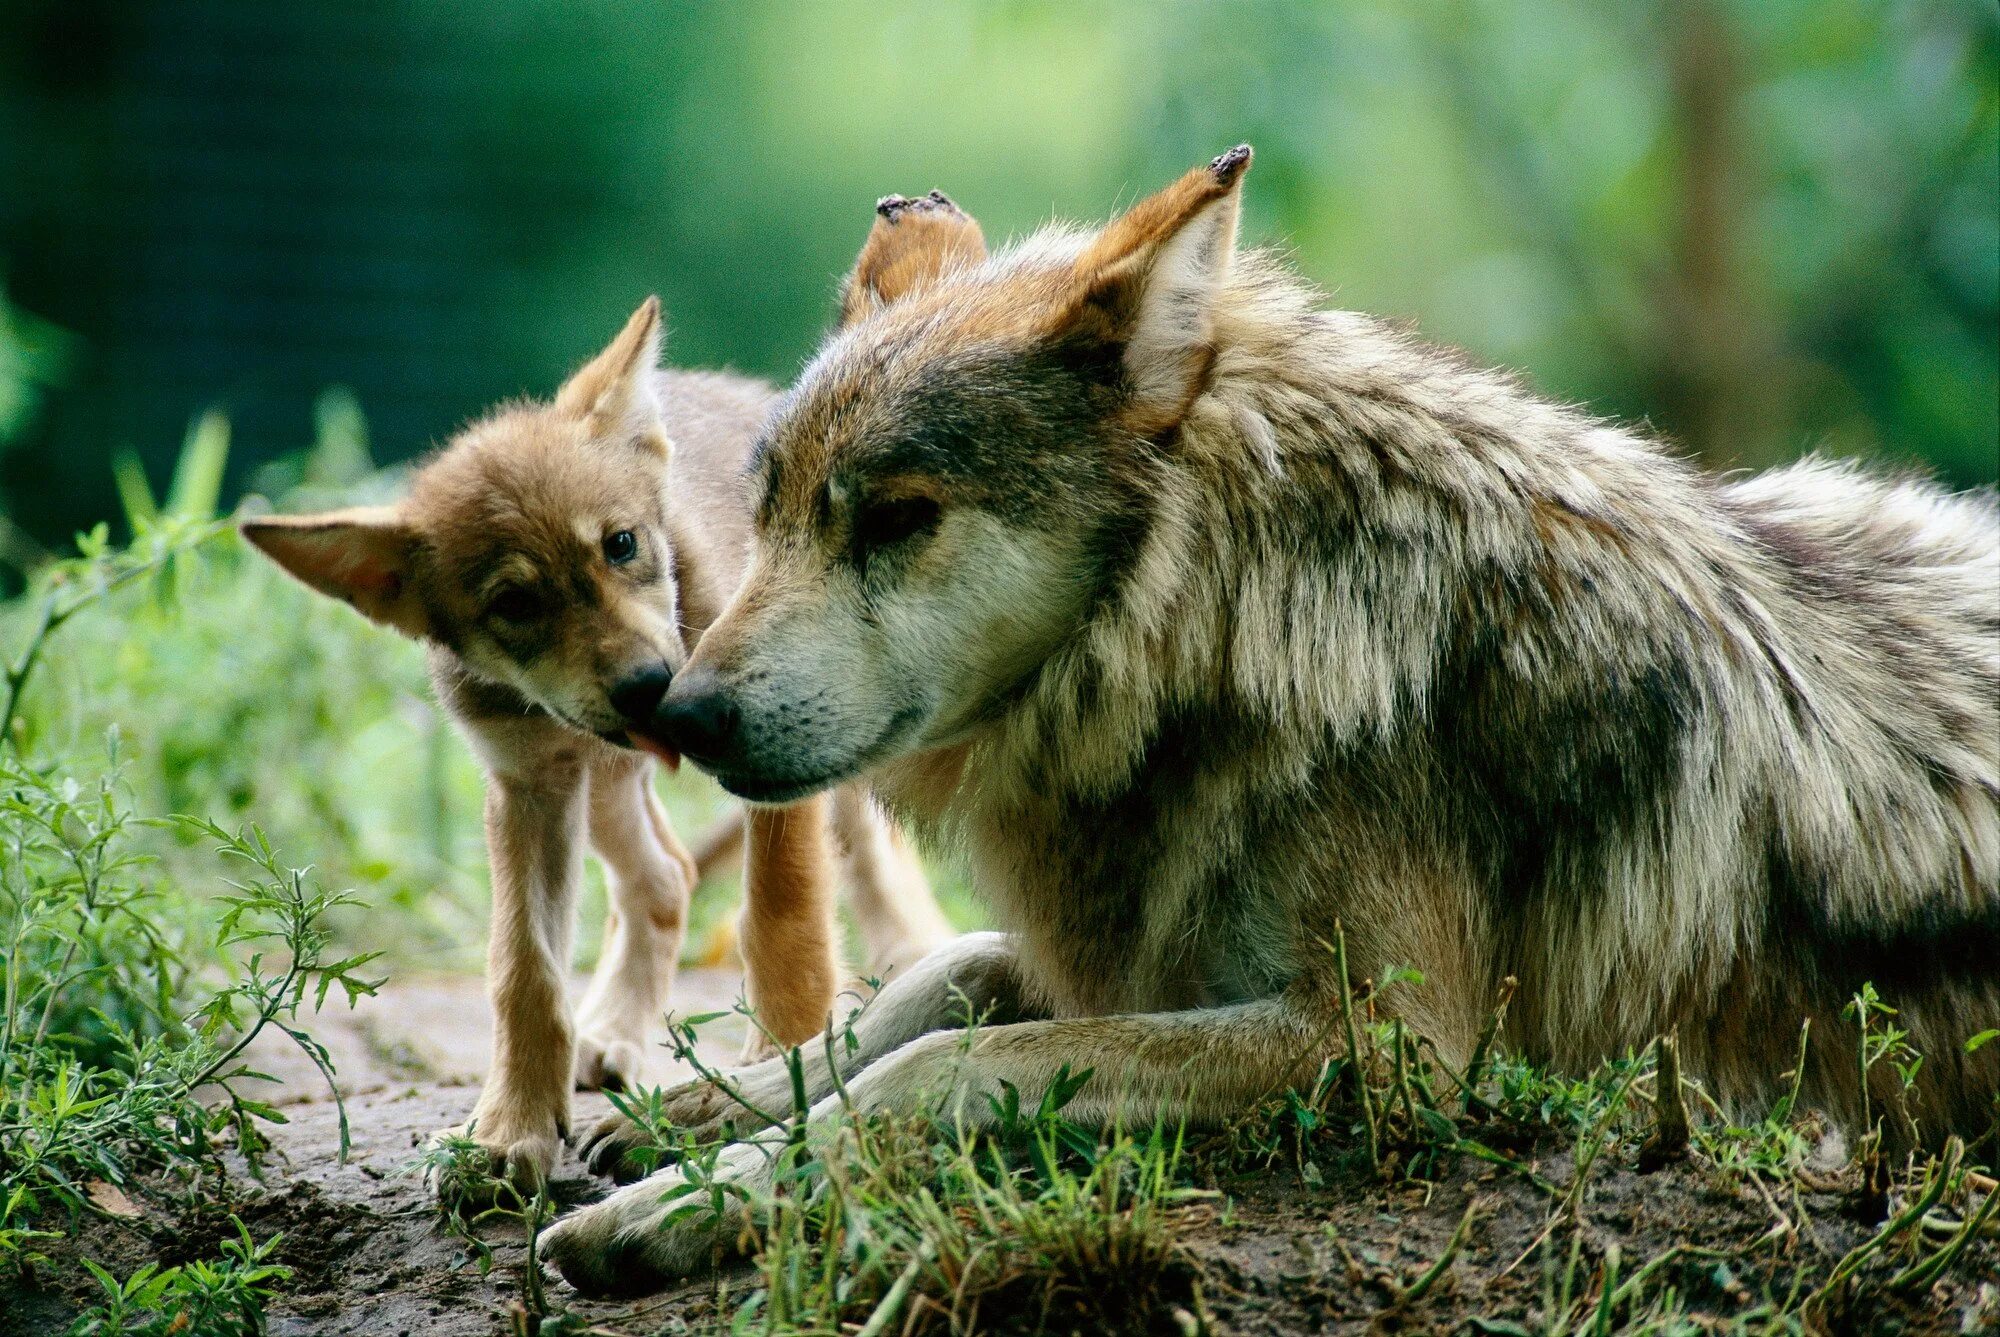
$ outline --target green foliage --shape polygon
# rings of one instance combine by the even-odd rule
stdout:
[[[44,774],[0,754],[0,820],[8,845],[0,860],[0,886],[6,898],[5,1015],[0,1020],[0,1049],[11,1050],[20,1031],[31,1049],[48,1045],[88,1068],[107,1067],[135,1038],[150,1039],[166,1030],[187,971],[179,946],[178,906],[169,903],[141,878],[142,857],[129,850],[130,814],[120,806],[114,769],[87,782]]]
[[[0,1197],[16,1220],[56,1203],[83,1210],[88,1178],[128,1185],[141,1170],[159,1167],[199,1168],[213,1161],[223,1131],[253,1161],[263,1142],[256,1123],[284,1118],[252,1093],[260,1075],[241,1058],[266,1028],[286,1034],[333,1081],[326,1052],[302,1027],[337,985],[349,1001],[375,986],[358,974],[368,955],[330,953],[325,914],[351,897],[320,891],[301,870],[284,868],[256,829],[233,834],[203,823],[222,856],[251,867],[208,899],[208,929],[161,927],[200,908],[205,897],[144,877],[145,864],[122,844],[132,818],[119,804],[115,774],[90,786],[0,757],[0,826],[8,843],[0,871],[0,941],[7,943],[0,1035]]]
[[[465,1245],[465,1257],[483,1277],[491,1271],[495,1255],[479,1232],[495,1223],[504,1223],[520,1229],[526,1242],[521,1269],[523,1302],[528,1315],[538,1319],[550,1313],[539,1260],[540,1234],[556,1215],[556,1205],[544,1186],[528,1194],[510,1179],[494,1175],[490,1151],[475,1142],[471,1125],[466,1130],[438,1135],[429,1140],[406,1170],[421,1175],[438,1199],[440,1229]]]
[[[1126,1331],[1137,1317],[1179,1304],[1200,1310],[1198,1281],[1172,1229],[1177,1215],[1218,1195],[1186,1183],[1179,1139],[1166,1133],[1094,1139],[1089,1158],[1067,1158],[1049,1132],[1031,1133],[1034,1153],[1025,1159],[997,1156],[990,1140],[945,1132],[937,1125],[902,1126],[851,1118],[834,1155],[791,1177],[783,1197],[754,1205],[756,1263],[760,1282],[733,1316],[737,1331],[818,1332],[858,1323],[862,1332],[977,1330],[980,1314],[1044,1315],[1051,1331]]]
[[[1914,1139],[1918,1127],[1907,1109],[1907,1099],[1925,1059],[1908,1042],[1908,1032],[1894,1023],[1898,1011],[1883,1001],[1872,983],[1865,982],[1843,1010],[1844,1017],[1857,1023],[1859,1078],[1862,1096],[1863,1124],[1872,1138],[1879,1133],[1872,1111],[1873,1072],[1880,1065],[1886,1065],[1894,1077],[1897,1102],[1895,1111]],[[1975,1047],[1976,1036],[1966,1042],[1969,1049]]]
[[[282,1239],[281,1234],[257,1243],[240,1220],[231,1219],[239,1235],[220,1244],[221,1258],[166,1268],[146,1262],[122,1281],[89,1259],[84,1264],[103,1290],[105,1301],[80,1315],[70,1329],[70,1337],[178,1337],[182,1334],[199,1334],[206,1337],[260,1337],[265,1330],[262,1306],[274,1295],[277,1284],[289,1279],[292,1269],[269,1261]]]
[[[329,1054],[303,1027],[337,987],[349,1004],[377,984],[360,973],[374,954],[334,950],[329,918],[355,897],[325,890],[306,870],[286,866],[256,824],[229,830],[208,817],[140,817],[132,806],[119,727],[111,726],[96,760],[53,749],[51,715],[28,706],[35,688],[56,669],[64,640],[129,598],[169,607],[185,568],[219,538],[206,516],[214,504],[226,438],[211,424],[195,431],[168,511],[137,516],[138,537],[131,549],[113,549],[102,527],[80,539],[78,557],[46,568],[11,621],[24,630],[0,686],[0,1153],[0,1264],[21,1265],[40,1257],[58,1208],[70,1214],[93,1210],[92,1181],[134,1187],[145,1170],[165,1170],[188,1179],[219,1168],[221,1147],[232,1144],[255,1169],[265,1141],[258,1125],[285,1117],[253,1093],[262,1076],[244,1058],[267,1030],[287,1036],[334,1084]],[[268,1261],[276,1240],[257,1244],[243,1231],[218,1260],[162,1270],[148,1265],[121,1282],[87,1259],[106,1301],[79,1320],[77,1333],[261,1333],[263,1300],[288,1272]],[[139,838],[166,831],[204,850],[170,870]]]
[[[66,60],[27,61],[0,96],[0,157],[17,169],[1,244],[38,311],[87,326],[71,384],[26,441],[41,458],[9,509],[46,542],[116,506],[105,465],[123,438],[152,444],[221,395],[237,399],[240,464],[287,455],[321,385],[347,382],[378,417],[376,459],[409,457],[496,398],[550,387],[652,290],[665,298],[674,362],[791,377],[827,326],[834,277],[850,266],[879,194],[945,188],[1002,240],[1057,217],[1096,218],[1240,139],[1257,146],[1243,235],[1282,246],[1343,305],[1381,313],[1531,375],[1553,393],[1657,426],[1719,464],[1768,462],[1814,449],[1921,462],[1963,486],[2000,474],[2000,39],[1989,0],[1633,0],[1178,4],[780,2],[600,8],[496,0],[478,6],[282,7],[251,22],[224,6],[151,31],[161,64],[109,66],[98,82],[65,81]],[[202,131],[128,144],[143,171],[78,176],[72,169],[108,107],[193,115]],[[180,89],[158,75],[195,52],[258,76]],[[282,227],[213,227],[217,180],[245,218],[283,219]],[[408,107],[440,133],[401,135]],[[164,480],[170,448],[146,462]]]
[[[4,286],[0,286],[0,447],[9,443],[26,427],[45,395],[59,384],[71,356],[71,336],[47,322],[19,309],[9,301]]]

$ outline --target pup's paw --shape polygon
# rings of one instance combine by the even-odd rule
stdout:
[[[547,1183],[557,1161],[562,1141],[559,1128],[551,1121],[546,1128],[532,1129],[495,1120],[490,1123],[476,1116],[472,1121],[434,1133],[429,1140],[430,1164],[427,1176],[439,1198],[472,1201],[491,1199],[496,1193],[492,1181],[503,1181],[523,1195],[532,1195]],[[441,1149],[459,1153],[440,1157]]]
[[[608,1198],[560,1220],[541,1236],[540,1252],[575,1289],[590,1295],[633,1295],[656,1290],[672,1280],[709,1269],[726,1252],[736,1248],[745,1203],[738,1192],[727,1193],[719,1215],[707,1190],[691,1188],[684,1171],[676,1166],[616,1192]],[[714,1176],[750,1196],[769,1189],[769,1160],[764,1149],[740,1144],[726,1149],[716,1163]]]
[[[783,1049],[761,1030],[753,1026],[746,1038],[738,1060],[740,1066],[747,1067],[776,1057],[783,1053]]]
[[[585,1030],[578,1036],[575,1084],[579,1090],[631,1091],[639,1087],[645,1058],[643,1041],[605,1031],[597,1032]]]

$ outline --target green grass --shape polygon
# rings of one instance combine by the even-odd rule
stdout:
[[[1990,1135],[1974,1155],[1959,1140],[1890,1169],[1885,1219],[1851,1247],[1831,1249],[1774,1205],[1835,1184],[1850,1207],[1868,1198],[1870,1137],[1846,1166],[1807,1168],[1823,1128],[1789,1099],[1751,1126],[1687,1114],[1714,1103],[1679,1071],[1666,1038],[1580,1077],[1551,1075],[1505,1055],[1462,1072],[1445,1069],[1425,1040],[1376,1012],[1417,975],[1403,970],[1352,1001],[1353,1047],[1326,1062],[1309,1089],[1280,1092],[1222,1130],[1079,1128],[1062,1114],[1092,1074],[1067,1075],[1031,1109],[1009,1092],[994,1104],[993,1130],[973,1133],[935,1113],[898,1121],[849,1113],[833,1139],[799,1138],[802,1098],[788,1114],[794,1134],[770,1140],[780,1164],[777,1192],[749,1197],[710,1178],[722,1143],[697,1144],[659,1117],[657,1092],[638,1092],[617,1103],[653,1132],[657,1156],[689,1167],[684,1211],[720,1217],[719,1239],[748,1253],[753,1274],[719,1287],[713,1299],[731,1331],[764,1334],[1211,1331],[1210,1295],[1225,1284],[1184,1241],[1189,1228],[1226,1222],[1234,1192],[1273,1181],[1382,1200],[1384,1213],[1470,1169],[1494,1168],[1542,1204],[1538,1231],[1513,1264],[1540,1283],[1533,1323],[1472,1315],[1474,1331],[1558,1337],[1580,1334],[1809,1333],[1845,1329],[1883,1304],[1914,1303],[1994,1230]],[[1776,1223],[1753,1242],[1687,1239],[1633,1256],[1591,1219],[1592,1177],[1652,1157],[1654,1170],[1678,1169],[1699,1193],[1757,1192],[1773,1205]],[[1328,1222],[1323,1232],[1384,1317],[1402,1315],[1421,1329],[1437,1315],[1426,1309],[1482,1225],[1480,1201],[1469,1201],[1427,1265],[1401,1268],[1370,1261]],[[1726,1315],[1702,1292],[1720,1288],[1745,1297]],[[694,1020],[677,1032],[680,1056],[695,1063]],[[454,1158],[451,1171],[477,1184],[476,1163]],[[1865,1047],[1869,1063],[1894,1061],[1891,1045]],[[507,1220],[541,1209],[516,1201]]]

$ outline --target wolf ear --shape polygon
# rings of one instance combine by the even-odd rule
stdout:
[[[241,525],[242,536],[296,578],[319,592],[348,602],[372,620],[414,637],[424,637],[429,629],[428,617],[413,588],[411,568],[419,540],[394,507],[360,507],[309,516],[269,516],[245,520]]]
[[[985,259],[986,249],[980,226],[940,191],[935,190],[915,199],[894,195],[884,197],[876,204],[876,219],[853,270],[842,287],[840,325],[850,325],[933,281],[948,267],[974,265]]]
[[[1201,388],[1212,358],[1215,297],[1228,275],[1235,251],[1240,205],[1240,183],[1252,160],[1251,147],[1241,144],[1139,203],[1106,227],[1077,260],[1078,297],[1061,318],[1062,333],[1117,345],[1135,427],[1144,432],[1160,431],[1177,424]]]
[[[657,296],[649,296],[607,347],[565,382],[554,397],[556,410],[588,420],[595,430],[606,433],[624,431],[665,453],[666,446],[654,373],[658,365],[661,339],[660,305]]]

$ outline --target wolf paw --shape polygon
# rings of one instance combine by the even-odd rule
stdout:
[[[475,1118],[469,1122],[435,1132],[428,1141],[432,1149],[471,1142],[483,1156],[483,1164],[453,1158],[442,1165],[434,1162],[427,1174],[433,1189],[441,1198],[470,1201],[494,1198],[497,1192],[492,1181],[504,1181],[521,1194],[533,1194],[548,1182],[557,1160],[561,1144],[560,1130],[552,1123],[545,1129],[530,1130]]]
[[[643,1177],[657,1167],[666,1154],[665,1150],[656,1148],[653,1137],[645,1128],[620,1114],[615,1113],[601,1119],[586,1132],[574,1147],[578,1158],[592,1174],[610,1179],[619,1184],[631,1183]]]
[[[575,1084],[578,1090],[631,1091],[639,1085],[644,1065],[645,1049],[641,1041],[608,1033],[584,1031],[578,1038],[575,1077]]]
[[[681,1168],[671,1168],[620,1190],[603,1201],[557,1221],[540,1239],[541,1253],[574,1288],[589,1295],[631,1295],[656,1290],[669,1281],[709,1269],[736,1242],[742,1199],[732,1192],[720,1215],[710,1205],[706,1193],[694,1192]],[[715,1164],[714,1176],[752,1196],[770,1187],[769,1157],[765,1149],[741,1144],[725,1149]]]
[[[704,1079],[683,1084],[662,1095],[661,1111],[665,1124],[697,1143],[714,1142],[763,1122],[714,1083]],[[622,1114],[614,1113],[596,1122],[577,1143],[577,1155],[592,1173],[624,1184],[641,1177],[659,1164],[660,1157],[636,1154],[654,1145],[651,1133]],[[724,1080],[735,1081],[734,1074],[724,1074]]]

